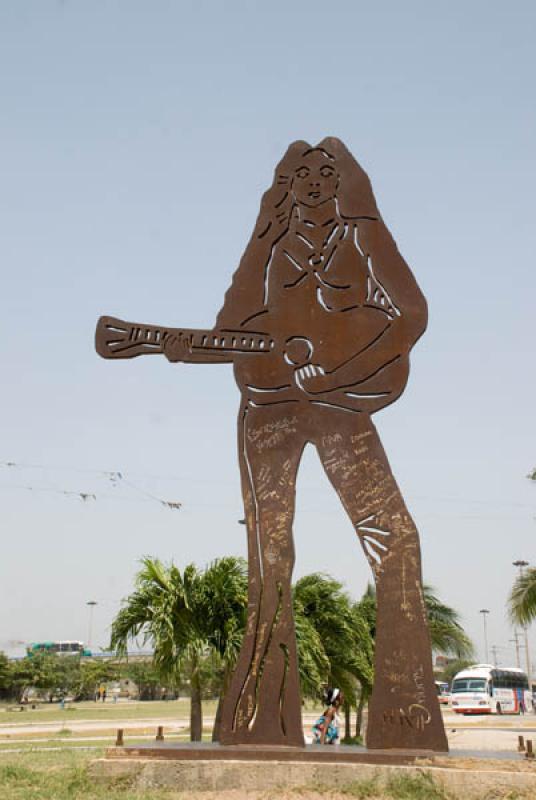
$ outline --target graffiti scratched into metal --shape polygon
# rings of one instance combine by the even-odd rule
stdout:
[[[202,330],[133,323],[102,316],[97,325],[96,349],[103,358],[123,359],[145,354],[164,354],[170,362],[231,363],[242,398],[238,418],[238,454],[247,528],[249,563],[249,611],[241,654],[225,699],[221,731],[221,744],[303,745],[291,584],[294,561],[293,526],[296,476],[305,444],[315,445],[327,476],[349,516],[374,575],[377,590],[376,677],[369,708],[368,748],[421,748],[444,751],[447,746],[432,674],[431,651],[422,592],[419,536],[393,476],[371,415],[395,401],[402,393],[408,380],[410,351],[427,326],[426,302],[379,212],[368,176],[339,139],[327,138],[314,147],[301,140],[291,144],[276,168],[273,183],[263,196],[257,222],[213,327]]]
[[[401,708],[384,710],[383,715],[384,721],[392,725],[399,724],[402,728],[405,725],[412,729],[423,732],[426,726],[430,724],[431,720],[431,713],[425,706],[418,704],[411,704],[407,710]]]

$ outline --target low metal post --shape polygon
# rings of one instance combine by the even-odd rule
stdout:
[[[524,738],[521,734],[518,737],[518,751],[521,752],[525,752],[525,747]]]
[[[156,737],[156,741],[164,741],[164,739],[163,726],[158,726],[157,729]]]
[[[526,758],[529,759],[534,759],[534,755],[532,743],[532,740],[527,740],[526,743]]]
[[[123,736],[124,732],[123,729],[117,729],[117,732],[115,745],[119,747],[124,745],[124,740]]]

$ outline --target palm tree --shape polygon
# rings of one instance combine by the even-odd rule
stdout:
[[[375,588],[372,584],[368,583],[365,592],[359,601],[353,605],[355,610],[362,618],[366,625],[374,647],[374,643],[376,631],[376,595]],[[361,684],[356,710],[355,737],[361,737],[363,713],[372,692],[373,680],[366,684]],[[370,657],[371,661],[372,673],[373,671],[373,652]]]
[[[243,559],[227,557],[215,561],[202,573],[191,563],[182,572],[172,563],[168,568],[157,559],[145,558],[136,579],[136,590],[127,598],[112,625],[111,646],[119,655],[126,655],[128,642],[140,636],[154,647],[154,664],[160,676],[171,684],[177,684],[185,673],[189,674],[191,691],[190,734],[192,741],[200,741],[202,734],[202,708],[203,670],[210,655],[212,673],[219,671],[213,664],[222,664],[221,690],[212,739],[218,738],[222,701],[238,656],[246,621],[247,599],[246,565]],[[292,587],[300,680],[303,696],[318,699],[326,685],[338,686],[346,696],[345,715],[346,727],[345,736],[349,736],[350,707],[358,705],[357,736],[360,731],[360,717],[373,685],[373,655],[376,618],[376,594],[371,584],[359,602],[353,605],[339,582],[327,575],[315,573],[302,578]],[[460,625],[458,614],[439,600],[430,587],[424,586],[424,593],[433,647],[446,653],[452,652],[458,657],[469,657],[473,646]]]
[[[372,684],[373,669],[372,664],[373,643],[366,621],[358,608],[352,605],[348,596],[342,589],[342,585],[329,576],[315,573],[301,578],[294,586],[294,606],[302,695],[317,698],[326,685],[339,686],[345,697],[345,739],[350,736],[349,724],[350,708],[356,704],[357,696],[356,687],[357,681],[366,692]],[[302,635],[303,630],[314,631],[309,640],[304,642]],[[314,660],[313,669],[309,664]]]
[[[525,570],[516,580],[511,591],[508,602],[508,608],[510,617],[513,623],[523,626],[530,624],[536,617],[536,568],[531,567]]]
[[[192,741],[200,741],[202,737],[202,685],[201,670],[203,657],[209,652],[215,652],[224,662],[226,675],[232,670],[238,650],[245,619],[247,603],[247,583],[245,563],[242,559],[227,557],[215,561],[202,573],[191,563],[182,572],[172,563],[168,568],[158,560],[147,557],[142,560],[142,568],[136,578],[136,589],[127,599],[112,624],[110,647],[120,655],[126,655],[128,642],[140,636],[154,647],[154,664],[162,678],[177,685],[183,672],[189,672],[191,694],[190,717],[190,737]]]
[[[474,654],[474,645],[461,626],[459,613],[445,604],[435,595],[433,587],[426,584],[423,587],[424,600],[428,618],[432,648],[446,655],[452,654],[458,659],[470,659]]]
[[[226,557],[215,561],[203,572],[200,587],[200,592],[196,611],[200,616],[206,645],[217,657],[223,665],[223,677],[212,735],[212,740],[218,742],[223,701],[239,654],[246,622],[248,591],[247,568],[246,562],[242,558]]]

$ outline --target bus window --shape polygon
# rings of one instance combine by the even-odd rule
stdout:
[[[486,679],[458,679],[453,682],[452,693],[469,692],[480,692],[484,693],[486,690]]]
[[[468,690],[475,692],[485,692],[486,688],[486,679],[473,679],[468,681]]]

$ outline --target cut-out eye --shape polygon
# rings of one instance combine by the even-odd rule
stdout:
[[[320,173],[322,176],[327,178],[333,176],[334,172],[333,168],[329,166],[323,166],[320,171]]]
[[[296,171],[297,178],[298,177],[302,179],[307,177],[310,173],[309,167],[303,166]]]

